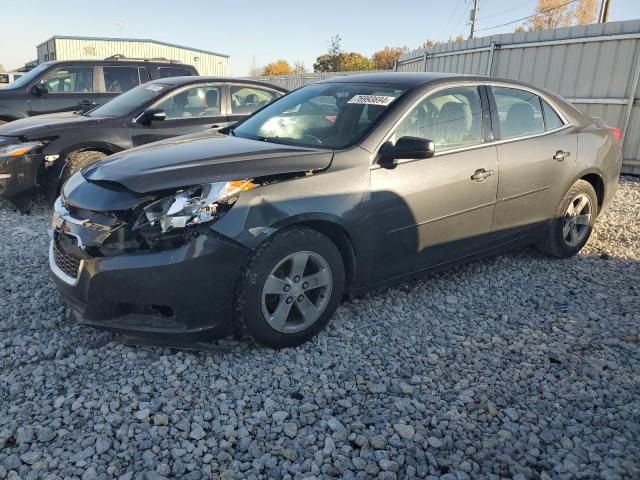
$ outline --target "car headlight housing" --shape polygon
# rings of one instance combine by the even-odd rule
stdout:
[[[235,202],[237,195],[244,191],[254,188],[259,185],[252,183],[251,179],[236,181],[209,183],[182,190],[172,195],[156,201],[145,207],[134,228],[139,228],[145,225],[154,226],[159,225],[163,233],[193,225],[197,225],[215,220],[219,216],[221,206],[229,206]]]
[[[0,147],[0,157],[15,157],[25,155],[32,152],[37,149],[43,146],[45,144],[41,142],[29,142],[25,143],[22,143],[3,146]]]

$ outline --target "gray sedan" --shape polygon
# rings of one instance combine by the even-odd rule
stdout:
[[[275,101],[234,127],[174,139],[116,154],[70,178],[56,204],[50,262],[54,277],[77,318],[83,323],[133,335],[197,338],[246,330],[260,343],[274,347],[296,345],[312,337],[329,322],[343,294],[361,291],[521,245],[532,244],[559,259],[575,255],[587,242],[597,217],[614,197],[621,166],[622,132],[591,118],[552,93],[518,82],[480,77],[422,73],[386,73],[335,78],[301,88]]]

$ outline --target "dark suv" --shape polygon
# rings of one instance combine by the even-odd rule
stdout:
[[[114,58],[100,61],[71,60],[46,62],[39,65],[4,88],[0,89],[0,124],[35,115],[68,111],[88,110],[140,84],[150,80],[170,77],[199,75],[193,66],[166,60],[138,60]]]

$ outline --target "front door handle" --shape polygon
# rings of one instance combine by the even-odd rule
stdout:
[[[562,150],[558,150],[553,156],[553,159],[558,161],[562,161],[566,158],[570,156],[570,152],[566,152]]]
[[[96,104],[96,103],[86,99],[81,101],[80,101],[78,105],[82,107],[86,107],[95,106]]]
[[[482,182],[486,180],[486,178],[494,174],[494,170],[486,170],[483,168],[475,171],[475,172],[470,178],[478,182]]]

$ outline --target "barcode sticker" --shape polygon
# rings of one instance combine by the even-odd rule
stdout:
[[[371,95],[355,95],[346,103],[353,104],[368,104],[375,105],[386,106],[393,102],[396,97],[389,96]]]
[[[162,85],[155,84],[151,84],[144,87],[147,91],[148,90],[156,92],[160,91],[165,87]]]

